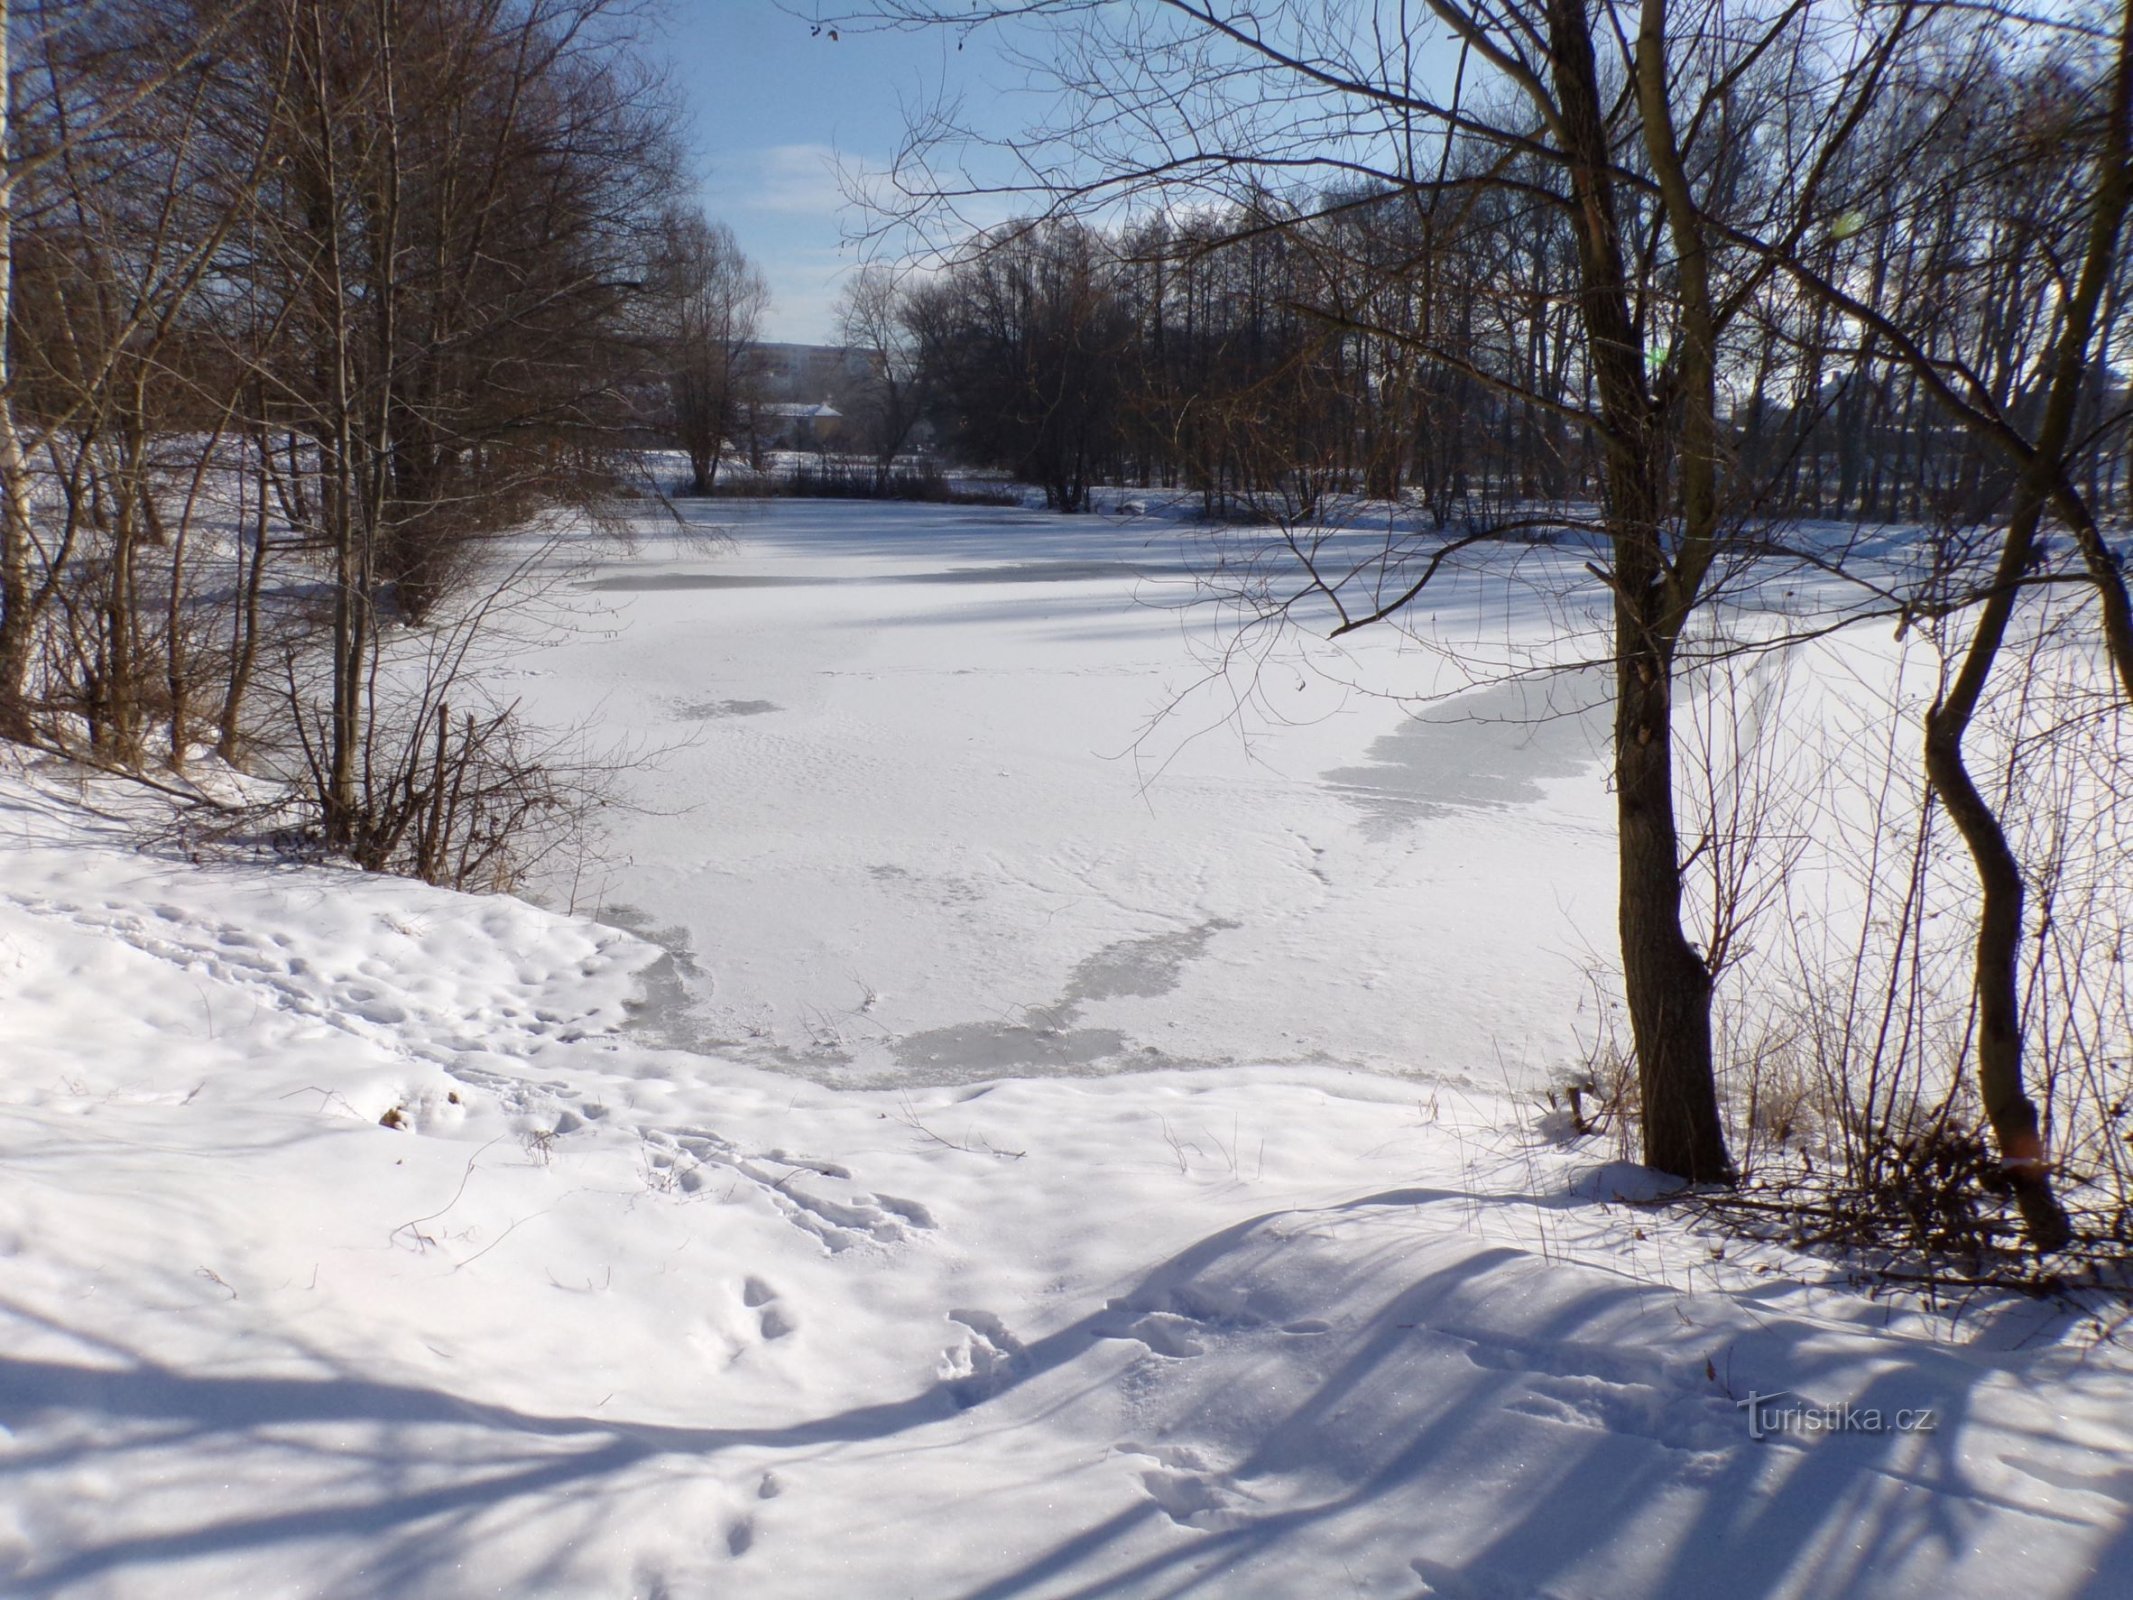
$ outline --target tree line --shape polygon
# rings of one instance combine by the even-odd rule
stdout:
[[[1443,165],[1472,186],[1248,195],[1108,228],[1063,215],[1015,221],[960,242],[944,270],[906,283],[887,329],[878,313],[865,323],[864,348],[908,349],[909,378],[949,455],[1042,486],[1057,509],[1082,509],[1091,482],[1188,490],[1216,517],[1276,508],[1310,514],[1327,493],[1417,501],[1441,527],[1510,502],[1587,502],[1600,492],[1604,452],[1589,416],[1599,401],[1575,294],[1578,242],[1566,196],[1541,161],[1490,173],[1486,140],[1454,134]],[[1945,406],[1934,373],[1961,374],[2020,430],[2042,416],[2059,305],[2051,285],[2081,253],[2101,85],[2065,60],[1950,63],[1929,127],[1916,103],[1882,107],[1883,126],[1853,137],[1881,148],[1890,176],[1872,214],[1850,205],[1804,242],[1813,266],[1887,314],[1891,327],[1860,326],[1837,295],[1810,295],[1774,274],[1737,310],[1718,364],[1731,487],[1766,518],[1975,525],[2005,514],[2017,490],[2015,457]],[[2103,515],[2123,516],[2130,502],[2126,384],[2114,359],[2127,274],[2120,263],[2108,277],[2073,414],[2082,496]],[[1634,312],[1652,377],[1664,383],[1677,367],[1675,312],[1655,280]],[[1773,140],[1755,158],[1786,159]]]

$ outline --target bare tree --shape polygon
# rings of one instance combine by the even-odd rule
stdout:
[[[837,324],[840,343],[865,366],[863,375],[847,387],[840,400],[849,427],[864,441],[873,461],[876,492],[887,488],[898,455],[904,450],[918,424],[925,401],[919,343],[911,327],[905,291],[891,268],[874,262],[859,270],[846,283],[838,299]]]
[[[650,276],[652,304],[663,326],[653,335],[663,355],[674,436],[689,460],[692,494],[710,494],[729,443],[743,430],[760,398],[762,375],[756,351],[761,317],[769,303],[768,285],[758,269],[744,256],[730,228],[693,213],[672,210],[663,218]]]
[[[388,628],[419,623],[480,568],[486,541],[545,505],[589,503],[609,479],[604,456],[620,442],[635,278],[674,170],[662,108],[599,33],[610,0],[528,0],[515,7],[468,3],[451,15],[384,8],[349,15],[328,0],[278,0],[257,30],[260,48],[292,55],[292,86],[271,130],[280,158],[240,269],[266,327],[251,343],[265,404],[262,428],[286,435],[289,448],[264,453],[282,512],[331,560],[328,704],[308,745],[328,847],[360,852],[381,787],[369,769],[380,753],[381,638]]]
[[[1915,435],[1909,514],[1921,516],[1929,458],[1951,454],[1932,439],[1932,423],[1948,419],[1970,440],[1939,496],[1941,516],[1998,520],[1997,536],[1945,557],[1904,611],[1949,635],[1956,667],[1925,717],[1925,773],[1968,850],[1980,884],[1973,965],[1979,1096],[2032,1244],[2048,1252],[2066,1244],[2072,1228],[2054,1190],[2042,1119],[2025,1083],[2022,981],[2025,869],[1964,748],[2029,589],[2061,580],[2044,551],[2045,520],[2057,516],[2095,593],[2099,642],[2124,697],[2133,701],[2133,600],[2082,479],[2096,482],[2096,456],[2125,418],[2100,417],[2111,339],[2109,313],[2124,266],[2122,241],[2133,185],[2133,10],[2122,10],[2114,36],[2075,26],[2057,40],[2031,20],[1980,8],[1937,35],[1909,89],[1955,115],[1912,117],[1909,106],[1859,97],[1854,121],[1880,123],[1866,160],[1834,171],[1823,203],[1843,224],[1819,239],[1802,225],[1780,232],[1709,217],[1711,233],[1757,256],[1814,307],[1818,329],[1834,313],[1861,329],[1860,363],[1879,357],[1928,403]]]

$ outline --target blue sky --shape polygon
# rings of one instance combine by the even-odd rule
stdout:
[[[665,14],[651,51],[666,67],[690,114],[693,164],[705,213],[730,225],[770,282],[773,299],[762,333],[771,340],[831,341],[837,286],[862,257],[850,236],[866,225],[841,190],[838,171],[881,173],[894,159],[915,106],[946,99],[962,125],[990,138],[1007,138],[1055,113],[1056,82],[1033,82],[1012,57],[1018,49],[1044,55],[1044,37],[1022,27],[856,32],[811,28],[808,13],[851,12],[856,0],[764,0],[660,0]],[[1417,65],[1448,89],[1457,55],[1437,30],[1416,22],[1409,34]],[[1347,15],[1367,56],[1375,10],[1360,4]],[[964,218],[998,221],[1014,208],[1005,200],[965,207]],[[965,150],[962,158],[998,172],[982,151]]]
[[[905,127],[904,105],[943,89],[980,103],[1008,77],[982,36],[958,52],[955,38],[945,33],[812,36],[807,20],[786,14],[771,0],[669,0],[666,24],[652,54],[665,62],[691,113],[694,165],[706,214],[728,223],[771,282],[774,299],[763,331],[771,339],[827,341],[837,283],[860,257],[843,239],[853,225],[832,169],[837,160],[880,169],[893,157]]]

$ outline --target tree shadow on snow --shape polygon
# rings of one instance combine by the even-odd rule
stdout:
[[[530,1413],[429,1388],[350,1376],[230,1376],[176,1369],[104,1343],[111,1364],[0,1356],[0,1421],[17,1435],[0,1484],[131,1451],[180,1452],[210,1464],[249,1447],[312,1450],[323,1476],[282,1505],[38,1552],[3,1580],[11,1594],[48,1597],[123,1569],[326,1541],[363,1543],[365,1582],[385,1594],[456,1555],[451,1536],[476,1517],[551,1517],[562,1503],[588,1516],[637,1467],[894,1440],[983,1405],[1011,1428],[1089,1378],[1070,1369],[1097,1345],[1139,1340],[1151,1427],[1192,1450],[1120,1474],[1117,1504],[963,1597],[1295,1593],[1296,1561],[1390,1563],[1448,1597],[1594,1591],[1682,1597],[1905,1592],[1954,1570],[1977,1539],[2091,1537],[2106,1560],[2130,1549],[2128,1471],[2106,1468],[2056,1433],[2050,1398],[2033,1394],[2026,1424],[2001,1385],[1985,1419],[2039,1473],[2118,1502],[2107,1524],[2008,1496],[2005,1466],[1966,1458],[1962,1433],[1988,1379],[2018,1375],[2018,1357],[1913,1339],[1866,1340],[1715,1292],[1692,1296],[1478,1239],[1440,1204],[1475,1205],[1464,1192],[1415,1187],[1251,1218],[1196,1241],[1066,1328],[1021,1347],[984,1378],[942,1378],[903,1397],[780,1426],[701,1428]],[[1882,1411],[1932,1406],[1937,1429],[1752,1441],[1734,1398],[1752,1388]],[[1566,1195],[1489,1197],[1480,1204],[1529,1208],[1588,1203]],[[1306,1315],[1344,1307],[1339,1325]]]

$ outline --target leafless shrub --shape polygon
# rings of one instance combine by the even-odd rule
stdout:
[[[1726,1056],[1737,1085],[1735,1100],[1744,1173],[1753,1174],[1767,1155],[1781,1161],[1791,1154],[1804,1154],[1806,1159],[1827,1134],[1829,1107],[1822,1076],[1815,1071],[1797,1032],[1767,1027],[1747,1038],[1729,1026],[1726,1031]]]
[[[585,847],[587,824],[615,800],[614,767],[559,739],[541,742],[510,706],[455,713],[442,699],[433,708],[374,730],[375,750],[366,770],[350,858],[365,870],[397,873],[451,888],[487,892],[513,891],[542,866]]]
[[[1620,1003],[1614,998],[1618,987],[1612,972],[1595,964],[1586,973],[1592,1001],[1592,1021],[1585,1033],[1577,1065],[1550,1098],[1568,1112],[1572,1131],[1581,1136],[1605,1136],[1612,1141],[1621,1160],[1634,1160],[1638,1144],[1639,1088],[1633,1047],[1625,1035]]]
[[[1685,711],[1679,736],[1681,830],[1686,847],[1682,864],[1691,926],[1715,985],[1752,950],[1752,938],[1782,899],[1786,882],[1807,846],[1804,803],[1786,741],[1777,734],[1794,712],[1789,693],[1797,655],[1786,648],[1739,652],[1720,639],[1705,646],[1715,657],[1708,665],[1684,674]]]
[[[1803,843],[1789,851],[1778,894],[1747,899],[1720,1011],[1730,1113],[1748,1181],[1738,1201],[1710,1202],[1750,1226],[1781,1225],[1800,1241],[1868,1253],[1900,1270],[2036,1283],[2042,1269],[2023,1261],[2013,1192],[1991,1147],[1973,1079],[1977,1027],[1969,961],[1978,927],[1953,831],[1912,767],[1911,734],[1940,680],[1929,642],[1900,654],[1886,692],[1856,687],[1765,735],[1782,746],[1814,728],[1817,746],[1778,751],[1777,761],[1819,775],[1811,791],[1793,798]],[[2127,862],[2133,858],[2133,799],[2128,748],[2095,653],[2048,613],[2022,639],[2010,689],[1981,713],[1976,744],[1999,774],[1993,805],[2005,818],[2031,897],[2022,976],[2027,1079],[2044,1109],[2076,1238],[2057,1271],[2101,1270],[2124,1255],[2133,1203],[2126,1109],[2133,1011],[2126,972]]]

